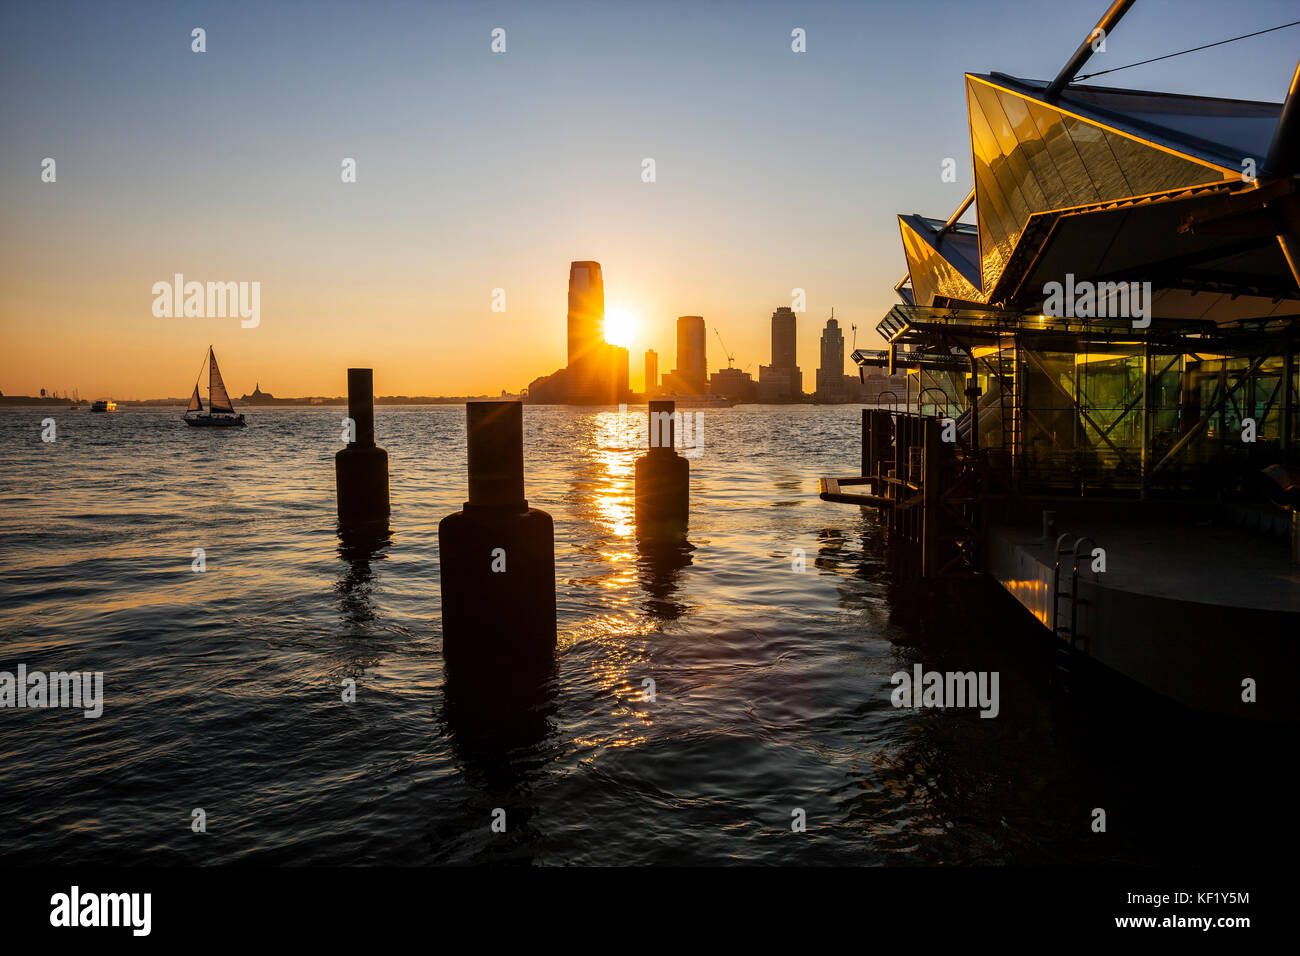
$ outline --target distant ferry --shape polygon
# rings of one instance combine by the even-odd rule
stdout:
[[[205,363],[209,370],[209,400],[207,412],[205,414],[197,380],[191,399],[183,418],[187,425],[198,427],[244,427],[246,423],[243,414],[235,414],[218,366],[211,345]],[[195,411],[199,414],[191,416]]]
[[[99,400],[94,402],[89,411],[96,412],[112,412],[117,410],[117,406],[116,401],[111,400]]]
[[[660,396],[660,400],[673,401],[676,408],[732,408],[737,402],[725,396],[715,394],[699,395],[683,395],[672,394]]]

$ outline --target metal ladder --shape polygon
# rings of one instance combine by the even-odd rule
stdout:
[[[1085,543],[1095,547],[1097,543],[1089,536],[1078,536],[1071,547],[1062,547],[1071,534],[1067,531],[1058,537],[1055,547],[1056,558],[1053,573],[1051,629],[1054,637],[1054,644],[1052,678],[1054,682],[1059,681],[1068,691],[1080,642],[1086,640],[1086,636],[1078,632],[1078,609],[1080,605],[1086,606],[1089,602],[1078,597],[1079,561],[1081,557],[1091,557],[1091,550],[1081,553],[1081,549]],[[1072,566],[1069,593],[1062,593],[1060,586],[1061,558],[1070,555]],[[1068,601],[1068,623],[1061,623],[1060,607],[1062,600]]]
[[[1014,336],[1003,336],[998,339],[997,351],[990,365],[999,386],[998,400],[1000,417],[1001,441],[1000,454],[1007,470],[1007,476],[1014,486],[1015,463],[1019,457],[1018,441],[1017,380],[1018,346]]]

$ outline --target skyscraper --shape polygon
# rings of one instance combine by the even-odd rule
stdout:
[[[568,289],[567,346],[569,401],[575,404],[602,404],[608,402],[609,387],[607,382],[609,365],[604,342],[604,291],[601,265],[594,261],[573,261],[571,265]]]
[[[654,396],[658,391],[658,356],[656,350],[650,349],[645,352],[644,392],[647,398]]]
[[[804,399],[802,388],[802,374],[796,363],[796,317],[791,308],[782,306],[771,315],[772,362],[770,366],[760,366],[759,387],[759,401],[767,403],[799,402]]]
[[[604,375],[601,384],[602,390],[600,404],[608,404],[615,405],[628,400],[630,354],[628,349],[610,344],[602,344],[606,358]]]
[[[771,367],[784,369],[796,367],[796,316],[790,307],[780,307],[772,314],[771,325]]]
[[[680,316],[677,321],[677,367],[673,370],[674,390],[683,394],[703,395],[707,393],[706,332],[704,320],[702,316]]]
[[[821,336],[820,345],[820,365],[816,372],[816,400],[825,403],[843,402],[848,398],[844,373],[844,338],[836,319],[829,318]]]
[[[567,339],[567,366],[547,376],[536,379],[529,384],[527,398],[530,403],[545,404],[609,405],[626,402],[629,396],[628,383],[629,352],[625,349],[604,342],[604,291],[601,265],[594,261],[572,261],[568,287]]]

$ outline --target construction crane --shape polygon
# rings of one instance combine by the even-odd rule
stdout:
[[[715,334],[718,338],[728,362],[728,368],[731,369],[734,364],[734,354],[728,352],[725,342],[722,338],[719,331],[715,328]]]

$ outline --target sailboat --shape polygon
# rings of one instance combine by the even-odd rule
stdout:
[[[197,379],[184,419],[188,425],[210,427],[244,427],[246,423],[243,414],[236,414],[224,384],[212,347],[210,345],[207,360],[209,371],[209,395],[208,408],[205,414]]]

